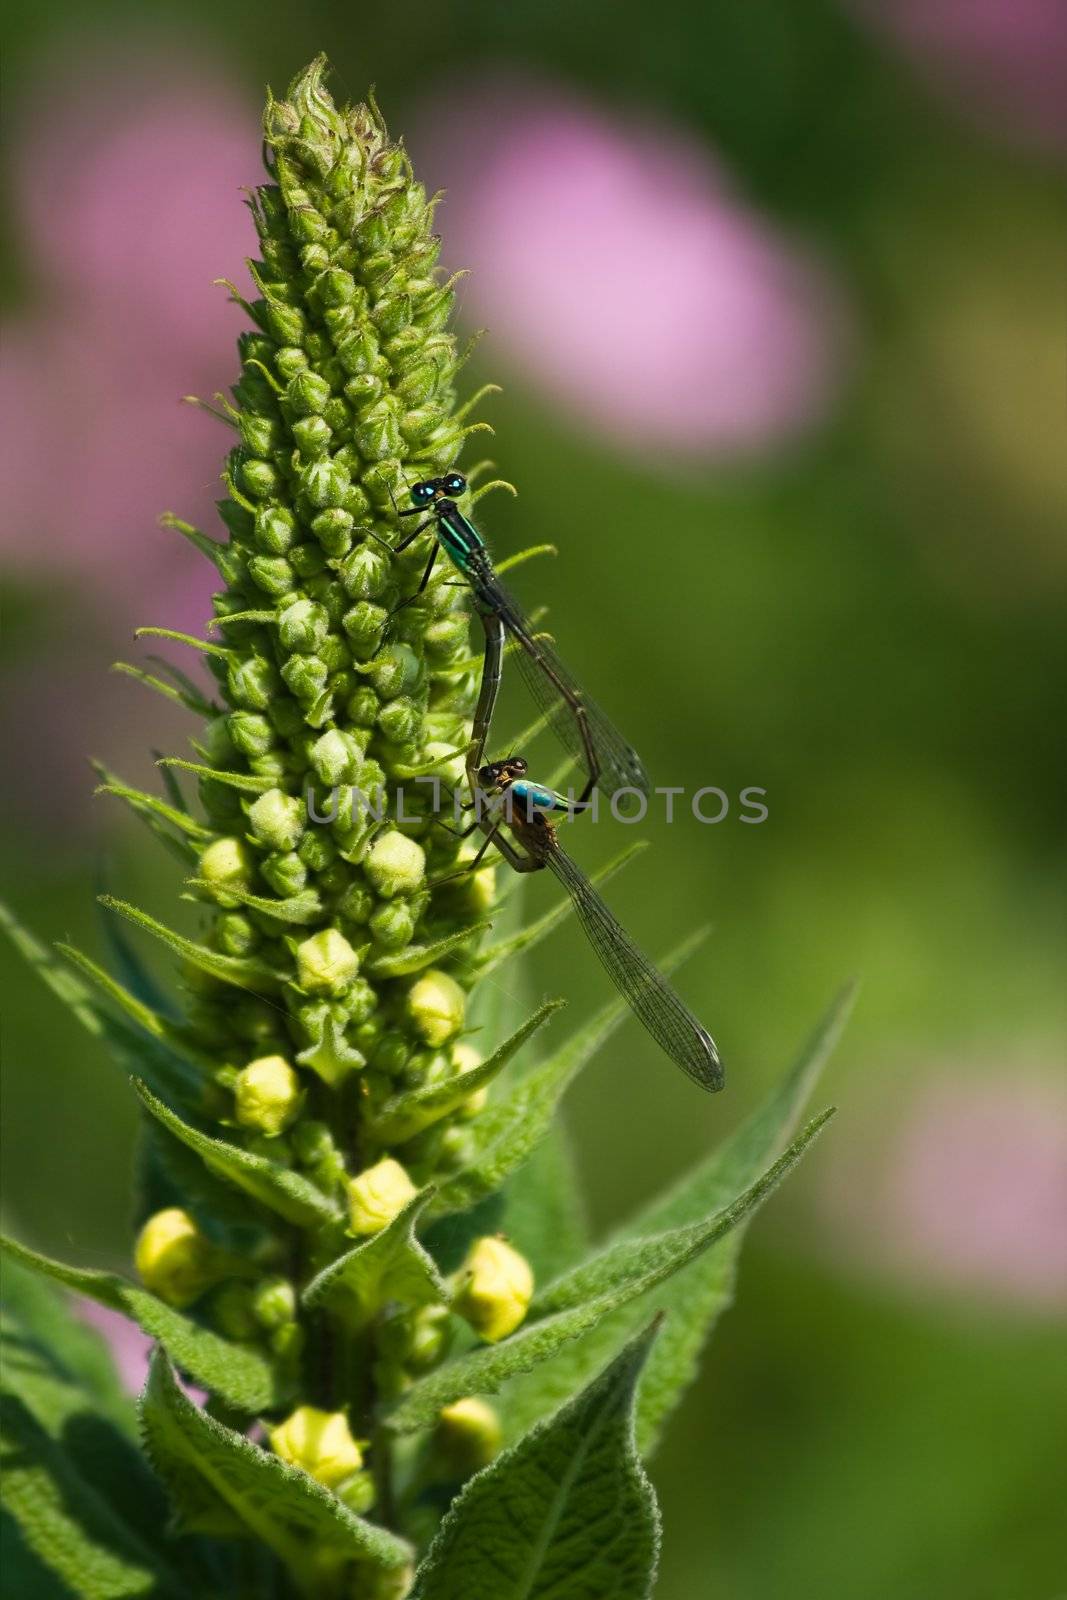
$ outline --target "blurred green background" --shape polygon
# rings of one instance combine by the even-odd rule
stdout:
[[[152,527],[152,512],[207,497],[227,440],[175,400],[230,381],[238,320],[165,300],[107,228],[176,216],[191,174],[211,184],[211,127],[220,124],[254,182],[259,96],[325,49],[341,98],[376,92],[431,186],[447,181],[476,275],[462,301],[467,328],[480,325],[478,276],[494,274],[493,232],[469,202],[508,137],[507,89],[532,132],[492,182],[561,157],[536,134],[561,114],[625,165],[658,140],[719,173],[743,226],[817,266],[824,292],[794,306],[821,352],[821,377],[781,419],[733,444],[713,422],[674,443],[661,391],[613,422],[610,371],[577,403],[528,350],[547,339],[534,299],[498,290],[470,382],[501,378],[492,454],[521,497],[488,500],[482,517],[500,554],[551,538],[561,558],[523,568],[517,587],[551,606],[552,628],[665,784],[767,789],[767,823],[649,822],[654,849],[613,884],[613,903],[651,951],[710,921],[713,937],[681,981],[722,1044],[729,1092],[705,1104],[631,1027],[571,1094],[570,1113],[596,1227],[603,1230],[733,1127],[774,1080],[845,977],[862,977],[861,1001],[828,1078],[841,1115],[747,1243],[738,1297],[654,1469],[666,1521],[660,1600],[772,1600],[815,1593],[869,1600],[1050,1600],[1067,1586],[1062,1521],[1067,1120],[1064,1095],[1065,485],[1062,469],[1062,183],[1067,127],[1046,104],[1050,49],[1042,4],[967,3],[887,4],[870,23],[857,6],[812,0],[551,6],[411,2],[403,8],[187,0],[181,7],[15,3],[8,27],[6,442],[22,489],[3,533],[9,583],[2,857],[11,901],[41,935],[99,947],[92,895],[101,882],[170,916],[179,873],[92,794],[87,754],[143,779],[153,747],[177,749],[185,724],[106,671],[140,621],[189,626],[207,617],[208,579]],[[8,1219],[29,1242],[87,1264],[123,1262],[133,1110],[123,1081],[5,951],[5,1194]],[[625,253],[562,262],[536,213],[526,247],[545,279],[584,273],[579,298],[594,321],[631,293],[639,340],[642,285]],[[145,172],[87,170],[121,117],[150,120],[161,103],[178,128],[203,127]],[[159,243],[157,259],[182,277],[192,229],[199,295],[212,275],[239,275],[247,223],[216,234],[211,209]],[[538,955],[535,982],[585,1008],[604,992],[595,963],[571,932]],[[621,842],[604,828],[582,848],[590,864]],[[646,224],[670,262],[673,233],[653,213]],[[156,384],[167,403],[155,434],[146,420]],[[210,372],[193,356],[198,329],[210,332]],[[218,207],[241,210],[229,166]],[[706,390],[723,384],[711,338]]]

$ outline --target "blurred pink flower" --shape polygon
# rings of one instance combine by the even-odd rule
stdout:
[[[874,1151],[857,1147],[829,1167],[823,1205],[835,1237],[869,1266],[927,1284],[1045,1308],[1067,1306],[1067,1090],[1045,1073],[1019,1071],[993,1081],[948,1072],[920,1088],[891,1140]]]
[[[131,1395],[140,1395],[147,1379],[149,1359],[155,1342],[119,1313],[83,1297],[78,1297],[75,1303],[78,1316],[101,1335],[108,1346],[123,1386]],[[200,1406],[207,1400],[206,1392],[180,1379],[186,1394]]]
[[[857,0],[860,11],[871,24],[893,37],[935,89],[953,98],[976,121],[983,125],[995,124],[1022,143],[1067,151],[1067,15],[1061,0]]]
[[[592,428],[638,450],[710,455],[770,448],[817,420],[827,407],[839,356],[837,303],[825,271],[809,252],[788,243],[737,196],[707,150],[674,128],[614,118],[554,87],[511,82],[496,77],[436,103],[413,143],[425,175],[450,186],[442,225],[451,259],[474,269],[462,292],[471,315],[489,324],[495,361],[506,354]]]
[[[195,61],[162,63],[158,54],[125,62],[112,59],[30,98],[8,139],[15,207],[36,300],[9,328],[0,379],[7,491],[3,543],[7,559],[28,572],[53,571],[93,602],[129,609],[166,602],[172,625],[203,625],[214,580],[208,565],[155,525],[160,510],[175,509],[215,532],[220,464],[233,439],[217,422],[180,406],[182,394],[210,395],[237,374],[234,340],[245,320],[211,279],[237,271],[254,238],[238,189],[257,178],[253,110]]]

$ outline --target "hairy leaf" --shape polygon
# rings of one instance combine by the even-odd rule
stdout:
[[[26,1266],[79,1293],[124,1314],[166,1349],[176,1364],[192,1378],[237,1410],[251,1412],[270,1407],[278,1399],[275,1373],[268,1359],[260,1352],[228,1340],[204,1328],[151,1293],[110,1272],[69,1266],[37,1253],[9,1238],[0,1237],[0,1247]]]
[[[386,978],[395,978],[410,975],[432,965],[437,965],[477,938],[493,924],[487,921],[482,921],[427,943],[410,945],[401,950],[376,956],[367,963],[367,971],[375,976]]]
[[[315,1480],[198,1409],[181,1391],[165,1354],[156,1351],[141,1408],[142,1432],[151,1461],[169,1488],[185,1525],[210,1531],[238,1529],[270,1546],[286,1563],[301,1593],[316,1598],[326,1590],[326,1578],[344,1563],[355,1562],[386,1570],[404,1566],[410,1559],[410,1547],[395,1536],[357,1516]]]
[[[489,1057],[476,1067],[458,1076],[395,1096],[384,1105],[374,1124],[375,1135],[383,1145],[400,1144],[461,1105],[471,1095],[491,1082],[502,1070],[530,1036],[534,1033],[565,1003],[561,1000],[546,1001]]]
[[[411,1600],[471,1600],[475,1595],[509,1600],[645,1600],[652,1592],[659,1546],[659,1520],[654,1494],[635,1451],[633,1420],[635,1388],[658,1326],[654,1325],[628,1345],[612,1364],[564,1409],[537,1428],[472,1480],[446,1517],[418,1574]]]
[[[791,1147],[729,1206],[700,1223],[679,1228],[650,1239],[638,1239],[600,1262],[576,1270],[557,1286],[557,1312],[528,1322],[508,1339],[461,1356],[414,1383],[388,1415],[389,1426],[402,1433],[427,1425],[441,1407],[465,1395],[496,1391],[512,1374],[527,1372],[611,1315],[665,1282],[738,1226],[773,1190],[798,1160],[833,1111],[828,1111],[812,1121]]]
[[[445,1304],[448,1295],[435,1263],[415,1238],[414,1226],[434,1194],[430,1188],[415,1196],[387,1227],[332,1262],[307,1285],[301,1298],[310,1309],[322,1305],[342,1312],[348,1307],[359,1322],[373,1315],[388,1299],[399,1299],[410,1305]]]
[[[143,1082],[135,1081],[135,1089],[146,1108],[166,1129],[201,1158],[212,1172],[226,1179],[287,1220],[302,1227],[332,1222],[338,1214],[336,1205],[305,1176],[224,1140],[214,1138],[186,1124],[154,1095]]]
[[[503,1414],[508,1431],[521,1432],[588,1380],[633,1331],[637,1320],[651,1309],[666,1311],[668,1319],[642,1382],[638,1408],[637,1437],[643,1452],[652,1449],[670,1412],[695,1375],[700,1353],[714,1323],[729,1304],[744,1230],[737,1229],[651,1296],[646,1306],[623,1308],[534,1374],[522,1376],[508,1385]],[[851,988],[838,997],[784,1081],[755,1113],[709,1158],[626,1225],[615,1242],[646,1239],[693,1222],[729,1202],[745,1188],[787,1138],[846,1019],[852,1000]]]

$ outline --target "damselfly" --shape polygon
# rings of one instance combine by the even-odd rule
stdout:
[[[470,586],[487,638],[481,693],[474,721],[468,766],[470,777],[480,766],[500,684],[505,632],[518,644],[517,662],[532,695],[567,752],[584,763],[587,777],[582,800],[597,786],[610,795],[626,787],[648,795],[651,784],[640,758],[597,705],[581,690],[570,671],[543,637],[538,636],[524,612],[497,576],[482,536],[455,501],[467,491],[467,480],[457,471],[416,483],[410,491],[413,507],[396,513],[401,517],[429,514],[392,549],[403,552],[431,524],[437,536],[417,590],[404,604],[420,595],[429,582],[439,552],[442,548]]]
[[[724,1073],[715,1042],[666,980],[642,954],[578,866],[562,848],[551,818],[583,808],[580,804],[528,779],[525,758],[513,756],[481,767],[476,774],[472,805],[475,819],[466,832],[481,828],[486,838],[473,859],[462,869],[464,873],[475,870],[490,845],[495,845],[514,870],[525,873],[549,868],[567,891],[580,922],[603,967],[642,1024],[669,1057],[701,1087],[712,1092],[723,1087]]]

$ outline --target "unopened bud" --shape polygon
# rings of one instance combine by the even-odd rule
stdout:
[[[436,969],[431,969],[419,977],[408,991],[407,1008],[414,1028],[419,1037],[436,1048],[454,1037],[462,1029],[465,1017],[466,996],[459,984],[447,974]]]
[[[271,1430],[269,1436],[271,1447],[278,1456],[291,1465],[300,1468],[331,1490],[362,1468],[362,1453],[350,1430],[347,1418],[343,1412],[327,1412],[307,1404],[296,1408],[286,1420]]]
[[[510,1334],[522,1323],[533,1294],[533,1273],[526,1259],[500,1237],[483,1237],[474,1243],[460,1272],[459,1287],[453,1302],[453,1310],[465,1319],[486,1342],[496,1342]]]
[[[225,888],[230,885],[246,889],[251,880],[253,863],[250,852],[242,840],[234,837],[227,837],[216,840],[203,851],[199,860],[199,876],[208,883],[214,896],[222,904],[226,904]],[[231,907],[235,902],[230,898],[228,902]]]
[[[295,849],[304,831],[305,813],[300,800],[274,787],[258,797],[249,809],[248,818],[251,829],[256,838],[273,850],[287,852]]]
[[[324,607],[306,598],[300,598],[287,605],[278,618],[278,633],[281,642],[286,651],[304,655],[314,654],[324,641],[329,630],[329,617]]]
[[[392,1221],[415,1196],[418,1192],[404,1167],[394,1159],[386,1158],[349,1181],[348,1198],[351,1232],[357,1235],[370,1235],[378,1232]]]
[[[364,862],[364,872],[376,892],[386,898],[413,893],[422,886],[425,878],[425,852],[418,843],[396,830],[390,830],[378,836],[368,852]]]
[[[459,1477],[464,1477],[488,1465],[499,1452],[503,1441],[503,1433],[499,1417],[492,1407],[478,1397],[464,1397],[445,1407],[440,1411],[435,1443],[450,1469]]]
[[[240,1071],[235,1088],[235,1112],[237,1120],[242,1126],[260,1131],[269,1136],[276,1136],[285,1130],[298,1114],[303,1100],[303,1093],[297,1073],[282,1055],[269,1055],[254,1060]]]
[[[181,1308],[192,1304],[218,1276],[216,1252],[187,1211],[177,1207],[170,1207],[155,1213],[143,1226],[135,1243],[134,1260],[137,1271],[145,1287],[175,1307]]]
[[[297,947],[296,954],[298,984],[305,992],[316,994],[341,994],[356,976],[359,968],[359,958],[347,939],[337,929],[326,929],[304,941]]]
[[[254,1290],[251,1305],[252,1313],[260,1327],[272,1331],[294,1321],[296,1313],[296,1295],[292,1283],[280,1275],[264,1279]]]

